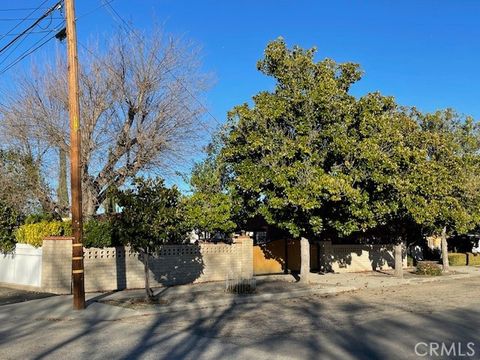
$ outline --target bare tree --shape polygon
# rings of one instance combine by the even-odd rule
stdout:
[[[206,129],[202,119],[204,109],[198,100],[208,87],[208,78],[200,69],[198,49],[183,40],[165,36],[157,30],[147,36],[121,31],[104,44],[85,47],[80,72],[80,91],[82,135],[83,195],[84,211],[86,215],[93,215],[105,199],[109,188],[121,186],[128,179],[141,172],[145,172],[171,169],[189,154]],[[34,154],[43,165],[60,149],[69,154],[69,139],[67,110],[68,98],[65,60],[58,56],[56,61],[42,70],[35,69],[21,77],[17,83],[17,91],[8,98],[6,107],[0,109],[1,118],[0,125],[8,144],[19,144],[26,153]]]

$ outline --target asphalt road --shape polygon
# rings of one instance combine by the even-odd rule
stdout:
[[[177,312],[165,315],[137,316],[115,321],[71,320],[48,319],[48,317],[10,318],[6,310],[9,306],[0,307],[0,359],[236,359],[402,359],[443,358],[480,359],[480,283],[478,278],[447,280],[419,285],[408,285],[395,288],[364,290],[327,297],[311,297],[259,304],[248,304],[197,311]]]

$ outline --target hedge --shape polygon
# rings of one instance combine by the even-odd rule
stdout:
[[[18,243],[22,243],[31,245],[35,247],[38,247],[42,246],[43,238],[50,236],[56,236],[71,235],[71,226],[68,222],[56,221],[41,221],[41,222],[30,224],[25,224],[19,227],[15,232],[15,238]]]
[[[452,266],[463,266],[467,265],[467,255],[464,253],[450,253],[448,254],[449,264]]]
[[[480,266],[480,254],[467,253],[468,259],[468,265],[471,266]]]
[[[442,274],[442,270],[439,264],[433,261],[419,261],[417,264],[417,268],[416,273],[420,275],[438,276]]]
[[[42,221],[37,223],[25,224],[16,229],[15,234],[16,242],[20,243],[29,244],[36,247],[42,246],[43,238],[50,236],[72,236],[72,228],[71,221]],[[96,247],[100,248],[114,246],[118,244],[114,239],[114,227],[110,221],[99,221],[95,219],[91,219],[84,223],[84,247]]]

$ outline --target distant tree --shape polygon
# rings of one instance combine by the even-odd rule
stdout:
[[[11,206],[4,202],[5,201],[0,200],[0,253],[7,253],[15,249],[15,240],[14,231],[20,223],[20,216],[16,210]]]
[[[4,150],[0,149],[0,199],[7,204],[15,209],[18,213],[25,214],[33,213],[38,211],[49,212],[53,210],[53,204],[49,195],[51,191],[49,187],[44,180],[40,173],[40,166],[38,162],[30,156],[21,154],[23,152],[12,149]]]
[[[59,170],[58,174],[59,176],[58,180],[57,195],[57,200],[59,212],[62,216],[68,216],[69,210],[69,201],[67,179],[67,156],[65,151],[62,147],[59,150]]]
[[[187,229],[184,222],[183,213],[180,203],[180,193],[175,187],[171,188],[165,187],[164,182],[161,178],[150,179],[136,178],[128,189],[117,192],[116,197],[118,204],[122,209],[118,219],[117,230],[121,239],[142,255],[144,264],[146,297],[150,300],[153,296],[149,281],[149,258],[162,244],[171,243],[182,243],[186,238]]]
[[[463,119],[450,109],[429,114],[423,114],[416,112],[417,121],[421,129],[421,138],[418,145],[424,156],[418,161],[410,163],[410,173],[401,179],[399,188],[407,211],[415,222],[423,227],[425,231],[441,236],[443,269],[449,271],[447,238],[451,233],[464,234],[478,226],[480,219],[480,135],[478,127],[471,118]]]

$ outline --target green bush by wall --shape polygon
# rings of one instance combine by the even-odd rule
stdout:
[[[474,255],[476,254],[471,253],[467,253],[468,259],[468,265],[471,266],[480,266],[480,254]]]
[[[25,224],[16,229],[15,234],[16,242],[20,243],[29,244],[36,247],[42,246],[43,238],[50,236],[72,236],[72,226],[71,221],[39,221],[41,222]],[[100,248],[118,245],[114,240],[114,227],[110,221],[100,221],[95,219],[91,219],[84,223],[84,247],[98,247]]]
[[[84,225],[84,246],[88,248],[91,247],[96,247],[101,248],[106,247],[115,246],[113,239],[113,227],[110,221],[100,221],[93,219],[88,221]]]
[[[467,265],[467,255],[464,253],[450,253],[448,254],[449,264],[452,266],[463,266]]]
[[[58,236],[69,235],[64,233],[66,226],[64,222],[60,221],[41,221],[41,222],[30,224],[25,224],[19,227],[15,232],[15,240],[19,243],[29,244],[33,246],[38,247],[42,246],[43,238],[50,236]]]

